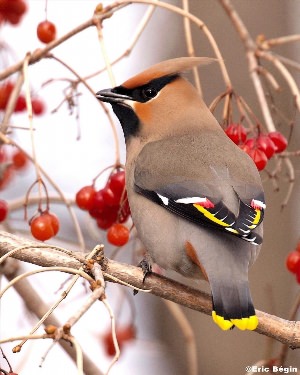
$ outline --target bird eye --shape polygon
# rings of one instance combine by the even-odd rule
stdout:
[[[143,90],[143,94],[145,98],[150,99],[156,96],[157,94],[157,90],[153,88],[148,88]]]

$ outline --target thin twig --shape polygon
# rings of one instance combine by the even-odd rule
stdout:
[[[258,67],[258,72],[266,78],[267,80],[271,85],[275,91],[280,91],[281,88],[274,76],[265,68],[261,66]]]
[[[300,71],[300,65],[299,63],[295,61],[280,55],[275,53],[270,54],[275,57],[280,61],[286,65],[290,66],[290,67],[295,69],[299,71]]]
[[[120,356],[120,350],[119,345],[117,340],[116,331],[116,326],[115,319],[112,308],[111,307],[107,299],[108,298],[103,298],[102,301],[108,312],[111,320],[111,328],[112,336],[115,352],[114,358],[112,360],[109,366],[105,375],[108,375],[110,371],[113,366],[118,360]]]
[[[204,22],[194,15],[183,10],[183,9],[168,3],[163,2],[158,0],[119,0],[110,5],[107,9],[109,8],[114,9],[114,8],[122,5],[124,6],[134,4],[145,4],[154,5],[166,9],[179,15],[187,18],[202,30],[213,50],[218,61],[223,79],[227,88],[231,88],[232,86],[230,78],[220,50],[217,44],[215,39],[210,31]]]
[[[45,267],[41,269],[37,269],[30,271],[26,272],[10,281],[0,292],[0,297],[1,299],[5,292],[17,282],[32,275],[44,272],[55,271],[60,272],[64,272],[72,274],[78,275],[84,278],[89,282],[93,282],[93,279],[87,274],[81,270],[76,270],[72,268],[66,267],[62,267],[56,266],[58,267]]]
[[[246,51],[246,55],[248,62],[250,76],[254,85],[260,106],[262,111],[266,126],[269,132],[276,130],[270,111],[258,72],[258,67],[259,67],[255,53],[256,53],[257,47],[255,43],[251,37],[245,25],[238,14],[235,10],[230,0],[219,0],[221,4],[227,13],[239,35],[241,39],[244,44]]]
[[[23,72],[20,72],[15,82],[14,83],[14,87],[12,92],[9,98],[2,121],[2,123],[0,126],[0,132],[6,134],[8,129],[9,125],[10,118],[13,113],[16,103],[23,84],[24,80]]]
[[[275,46],[282,45],[287,43],[296,42],[300,41],[300,36],[299,34],[295,34],[293,35],[283,36],[278,38],[274,38],[266,40],[263,40],[259,45],[260,48],[265,49],[269,49]]]
[[[274,65],[282,75],[286,81],[295,99],[295,103],[297,107],[298,111],[300,111],[300,93],[297,84],[292,76],[285,66],[284,67],[283,63],[278,60],[275,56],[263,51],[257,51],[257,55],[273,63]]]
[[[99,19],[96,23],[97,30],[98,34],[98,39],[100,44],[101,50],[105,65],[109,78],[111,86],[114,87],[116,86],[116,82],[112,69],[111,63],[109,58],[108,55],[103,36],[103,33],[102,24],[100,20]]]
[[[189,18],[185,17],[184,16],[183,22],[184,20],[184,26],[186,43],[187,47],[188,55],[192,57],[196,56],[195,55],[195,51],[193,42],[192,38],[191,25]],[[200,95],[203,96],[199,77],[199,73],[197,67],[193,67],[193,73],[195,85]],[[189,13],[189,0],[182,0],[183,10],[188,13]]]
[[[145,13],[138,26],[137,26],[129,44],[125,51],[120,54],[117,58],[111,61],[111,66],[113,66],[124,58],[129,56],[136,45],[139,39],[150,20],[156,7],[154,6],[156,5],[150,5]],[[106,70],[106,66],[104,68],[86,76],[84,78],[85,81],[98,75],[102,73]]]
[[[42,49],[38,49],[31,54],[28,63],[30,65],[35,63],[46,56],[50,51],[75,35],[92,26],[94,26],[94,18],[91,18],[80,25],[76,27],[61,37],[48,44]],[[21,71],[24,61],[23,59],[17,63],[7,68],[0,73],[0,81],[6,78],[16,72]],[[101,18],[105,18],[107,14],[103,14]]]
[[[40,173],[45,177],[57,192],[61,198],[68,210],[75,228],[77,235],[78,243],[80,247],[81,251],[85,249],[85,243],[78,219],[72,207],[71,201],[66,198],[63,192],[59,186],[57,184],[50,176],[41,166],[42,165],[38,165]],[[8,144],[17,145],[13,140],[9,138],[5,135],[1,133],[0,134],[0,138],[4,143]],[[33,161],[33,157],[31,155],[24,151],[26,155],[29,160]]]
[[[290,159],[287,157],[288,158],[284,158],[284,161],[288,171],[289,181],[288,179],[289,184],[288,186],[288,190],[286,194],[285,198],[281,205],[281,210],[283,210],[286,206],[291,196],[295,183],[295,170],[293,165]]]

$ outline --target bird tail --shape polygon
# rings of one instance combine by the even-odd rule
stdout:
[[[216,231],[203,230],[201,233],[201,242],[196,236],[196,231],[192,243],[197,243],[196,251],[201,267],[205,272],[206,277],[210,285],[212,295],[213,309],[212,317],[215,323],[223,330],[227,330],[235,326],[242,330],[252,330],[256,329],[258,322],[252,300],[248,280],[248,271],[249,267],[257,256],[261,245],[255,246],[248,242],[230,235],[221,235]]]
[[[258,322],[252,300],[248,284],[248,281],[239,282],[231,279],[229,280],[209,280],[211,286],[213,307],[212,317],[215,323],[223,330],[227,330],[235,326],[242,330],[252,330],[256,329]]]

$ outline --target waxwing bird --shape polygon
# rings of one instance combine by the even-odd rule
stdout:
[[[183,72],[209,61],[208,58],[184,57],[162,62],[153,66],[114,88],[99,91],[96,95],[99,100],[110,103],[121,124],[125,138],[127,154],[126,167],[126,186],[133,220],[140,238],[146,248],[148,261],[157,263],[161,268],[174,270],[189,278],[204,278],[209,282],[212,294],[213,309],[212,316],[215,323],[224,330],[236,326],[242,330],[256,328],[258,323],[251,297],[248,282],[248,268],[256,259],[262,243],[262,223],[265,207],[263,190],[259,174],[251,158],[228,138],[212,114],[195,88],[182,76]]]

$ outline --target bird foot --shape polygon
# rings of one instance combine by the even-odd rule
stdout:
[[[150,263],[145,259],[143,259],[138,265],[138,267],[142,268],[143,274],[144,275],[143,278],[143,283],[145,282],[146,276],[152,272],[152,267]]]

